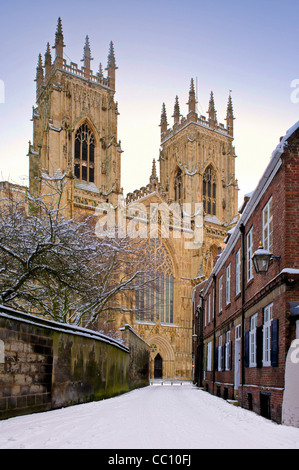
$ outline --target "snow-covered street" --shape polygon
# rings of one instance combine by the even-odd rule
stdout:
[[[251,412],[232,405],[220,398],[211,395],[190,384],[180,385],[154,385],[109,399],[42,413],[12,418],[0,422],[0,449],[239,449],[299,449],[299,429],[278,425]]]

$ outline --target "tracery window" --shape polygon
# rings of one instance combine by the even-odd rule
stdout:
[[[174,185],[175,201],[177,202],[181,202],[183,195],[183,189],[182,172],[180,168],[177,171],[175,178]]]
[[[216,215],[216,173],[211,165],[207,167],[203,176],[203,207],[206,214],[212,215]]]
[[[141,287],[144,283],[148,283],[145,288],[136,290],[135,299],[136,317],[136,321],[151,322],[155,323],[158,319],[163,323],[173,323],[173,309],[174,287],[174,281],[172,263],[165,245],[157,238],[152,238],[146,241],[145,252],[146,259],[150,260],[150,274],[144,273],[140,274],[137,281]],[[153,282],[148,282],[153,278]]]
[[[75,137],[74,164],[74,171],[75,177],[81,180],[90,182],[94,182],[94,169],[95,147],[95,141],[94,136],[92,132],[86,123],[85,123],[80,126],[76,132]]]

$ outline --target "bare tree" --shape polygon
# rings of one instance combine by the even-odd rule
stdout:
[[[124,236],[106,237],[99,238],[95,232],[95,220],[93,216],[80,220],[68,219],[64,217],[63,210],[60,206],[62,192],[64,188],[64,175],[46,181],[50,191],[45,197],[35,198],[28,195],[31,210],[27,214],[22,203],[10,201],[2,201],[0,215],[0,298],[2,302],[26,311],[46,316],[59,322],[67,322],[88,327],[94,325],[103,313],[109,311],[130,311],[135,310],[126,297],[132,296],[137,289],[143,290],[151,280],[141,284],[139,273],[151,271],[150,263],[141,262],[138,240]],[[55,200],[55,206],[49,202]]]

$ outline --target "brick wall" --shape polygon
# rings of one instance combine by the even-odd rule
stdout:
[[[285,384],[285,364],[288,350],[295,333],[295,325],[290,314],[290,301],[299,301],[299,274],[291,271],[299,268],[299,245],[298,241],[299,225],[299,131],[296,131],[284,153],[278,158],[272,159],[269,165],[274,174],[272,180],[268,179],[272,172],[267,168],[256,191],[245,207],[245,214],[231,236],[234,243],[229,241],[214,270],[203,289],[204,300],[202,305],[204,350],[207,351],[207,343],[213,341],[212,371],[206,369],[206,357],[204,363],[204,387],[211,392],[226,398],[236,397],[243,406],[281,423],[283,395]],[[257,314],[257,327],[263,328],[265,314],[265,309],[269,304],[273,304],[273,322],[278,325],[277,362],[253,364],[245,365],[245,336],[250,330],[251,316]],[[253,228],[253,241],[252,254],[256,251],[263,236],[262,210],[272,197],[273,229],[273,255],[281,258],[271,260],[267,273],[257,274],[254,269],[252,279],[247,280],[247,233]],[[220,336],[224,344],[226,331],[230,331],[232,363],[228,370],[219,370],[215,359]],[[244,296],[236,293],[236,253],[240,247],[242,251],[241,221],[243,222],[245,243],[244,278]],[[240,388],[235,389],[235,335],[238,325],[242,325],[244,318],[244,335],[241,339],[244,346],[241,352]],[[230,300],[226,303],[226,267],[231,266]],[[216,294],[214,315],[208,316],[208,297],[212,299],[214,285]],[[219,281],[222,275],[223,282],[221,310],[219,308]]]

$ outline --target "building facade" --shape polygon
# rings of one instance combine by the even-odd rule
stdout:
[[[299,206],[299,122],[286,133],[273,153],[270,161],[255,191],[247,196],[241,209],[241,216],[235,228],[228,234],[226,247],[220,255],[209,278],[194,289],[194,310],[196,342],[194,351],[197,359],[196,373],[198,384],[208,391],[224,398],[237,400],[239,404],[279,423],[299,425],[298,401],[295,397],[298,369],[289,374],[288,369],[296,366],[298,362],[295,355],[298,335],[299,275],[299,248],[298,238],[299,220],[296,214]],[[266,257],[261,260],[263,272],[257,272],[254,265],[257,255]],[[268,267],[264,262],[270,259]]]
[[[61,20],[59,17],[53,48],[56,56],[52,59],[49,42],[44,58],[39,54],[36,72],[36,104],[33,108],[33,140],[29,144],[29,191],[36,196],[46,194],[48,181],[63,178],[66,182],[60,202],[69,217],[85,216],[93,213],[104,203],[117,212],[122,199],[127,230],[138,221],[138,229],[146,231],[146,253],[154,260],[159,288],[136,296],[131,306],[136,312],[115,316],[115,328],[119,328],[128,322],[151,347],[151,377],[192,379],[192,289],[199,279],[205,279],[213,267],[219,247],[223,247],[226,234],[237,223],[237,182],[235,176],[235,155],[233,131],[234,116],[231,95],[227,104],[226,126],[218,122],[213,93],[210,98],[208,117],[198,116],[193,78],[190,85],[187,117],[181,115],[178,97],[175,98],[173,127],[168,128],[166,108],[163,103],[160,125],[161,129],[161,145],[159,157],[159,177],[154,160],[149,184],[125,196],[121,187],[121,144],[118,138],[118,105],[115,99],[117,69],[113,45],[111,41],[105,77],[100,63],[97,74],[91,68],[92,55],[88,36],[83,51],[82,68],[64,58],[64,38]]]

